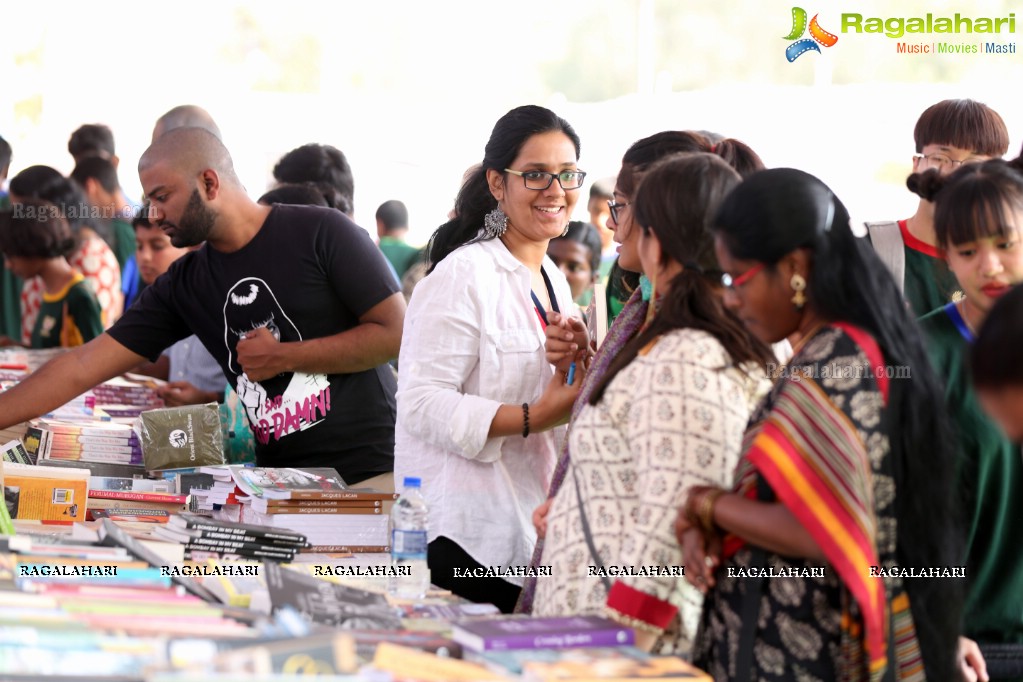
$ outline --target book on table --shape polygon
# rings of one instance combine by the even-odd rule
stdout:
[[[489,619],[462,619],[452,622],[452,639],[469,649],[476,651],[539,648],[555,648],[625,646],[635,644],[634,630],[609,619],[595,616],[581,616],[546,618],[527,618],[511,616]]]

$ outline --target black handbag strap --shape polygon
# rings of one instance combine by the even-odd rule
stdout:
[[[575,466],[570,464],[572,471],[576,493],[581,525],[585,541],[590,553],[595,566],[599,569],[603,569],[603,564],[597,551],[595,546],[583,502]],[[601,571],[600,576],[607,591],[610,593],[611,589],[611,582],[605,571]]]
[[[756,569],[756,576],[745,578],[746,588],[740,613],[742,628],[740,634],[736,662],[736,676],[733,682],[751,682],[753,667],[753,652],[758,624],[764,577],[762,569],[766,567],[766,552],[763,548],[750,544],[751,554],[750,567]],[[757,488],[757,501],[771,501],[772,494],[765,480],[758,475]]]

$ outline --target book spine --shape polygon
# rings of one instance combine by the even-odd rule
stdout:
[[[298,548],[288,548],[268,545],[258,542],[237,542],[208,538],[192,538],[187,544],[188,547],[193,549],[218,548],[237,550],[243,549],[250,550],[258,550],[282,554],[292,556],[297,552]]]
[[[309,544],[306,542],[301,542],[263,537],[250,534],[238,534],[221,532],[207,531],[203,530],[198,537],[193,539],[192,542],[197,542],[207,540],[213,541],[237,543],[241,542],[246,543],[255,543],[287,549],[299,549],[304,548]]]
[[[634,643],[634,632],[626,627],[610,630],[605,630],[566,632],[537,633],[491,636],[482,636],[482,651],[492,651],[543,648],[548,649],[569,648],[626,646]]]
[[[337,507],[350,508],[370,508],[381,507],[383,502],[380,500],[364,500],[360,499],[338,500],[263,500],[256,498],[252,503],[271,510],[279,508],[293,508],[297,507],[306,508],[318,507],[325,508]]]
[[[172,494],[106,490],[95,490],[89,489],[89,498],[127,500],[165,503],[174,504],[186,504],[188,496]]]
[[[324,507],[320,506],[312,507],[296,507],[273,507],[269,508],[264,512],[260,512],[268,515],[321,514],[352,515],[381,515],[382,509],[378,507]]]
[[[283,561],[291,561],[294,557],[294,553],[277,552],[261,549],[232,548],[226,547],[219,547],[204,545],[192,546],[194,545],[185,545],[185,558],[190,559],[193,551],[198,553],[202,556],[212,553],[232,555],[236,555],[249,558],[268,558]]]
[[[305,542],[305,536],[300,534],[292,533],[281,533],[268,530],[263,530],[256,528],[239,528],[222,526],[214,522],[208,522],[191,519],[185,519],[185,528],[194,530],[230,533],[236,535],[243,535],[248,533],[259,537],[266,538],[299,542]]]
[[[301,552],[326,553],[390,553],[390,546],[384,545],[312,545]]]
[[[293,500],[373,500],[390,501],[397,500],[400,494],[396,493],[370,492],[348,491],[292,491],[288,499]]]

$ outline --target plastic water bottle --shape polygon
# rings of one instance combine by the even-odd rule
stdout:
[[[427,563],[428,525],[428,510],[420,490],[421,482],[418,477],[405,477],[402,494],[392,507],[391,516],[391,564],[393,568],[409,567],[411,575],[391,575],[389,587],[391,596],[403,599],[422,599],[426,594],[430,584],[430,574]]]

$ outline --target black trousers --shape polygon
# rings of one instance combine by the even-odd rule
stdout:
[[[498,607],[502,613],[512,613],[522,588],[499,578],[455,577],[455,568],[463,572],[486,568],[478,563],[455,542],[445,537],[439,537],[428,545],[428,565],[431,572],[431,582],[436,585],[470,601],[480,603],[491,603]]]

